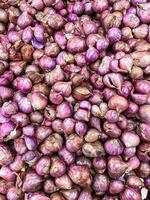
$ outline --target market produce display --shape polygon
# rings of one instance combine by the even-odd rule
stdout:
[[[0,0],[0,200],[143,200],[150,200],[150,0],[144,0],[34,0]]]

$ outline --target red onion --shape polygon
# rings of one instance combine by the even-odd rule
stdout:
[[[28,199],[31,200],[36,200],[38,198],[40,200],[50,200],[47,196],[40,194],[35,194],[30,198]]]
[[[8,189],[7,194],[7,199],[12,200],[20,200],[18,199],[22,198],[22,194],[21,190],[16,188],[17,187],[12,187]]]
[[[131,187],[127,187],[120,195],[120,199],[123,200],[130,200],[131,198],[134,199],[141,200],[141,195],[139,191],[140,190],[135,189]]]
[[[61,134],[62,132],[63,134],[63,127],[62,120],[60,119],[55,119],[52,123],[52,129],[56,132]]]
[[[74,189],[66,190],[62,190],[61,192],[66,199],[69,200],[76,200],[78,198],[79,194],[79,188],[72,188]]]
[[[90,200],[92,200],[92,196],[90,190],[86,190],[86,189],[82,191],[78,199],[81,200],[85,199]]]
[[[105,191],[109,190],[108,189],[109,183],[109,178],[104,174],[98,174],[94,177],[93,188],[97,194],[101,195],[105,193]]]
[[[128,185],[132,187],[136,187],[139,188],[144,186],[144,184],[140,179],[139,177],[135,175],[132,175],[128,177],[127,181]]]
[[[40,145],[40,149],[43,154],[45,155],[49,154],[53,152],[56,152],[62,148],[63,139],[59,134],[55,133],[53,134],[52,134],[46,138],[44,142]]]
[[[121,142],[119,140],[115,139],[110,139],[106,141],[104,145],[105,151],[110,155],[120,155],[123,151],[123,146]]]
[[[3,99],[10,99],[13,95],[14,93],[12,89],[2,86],[0,86],[0,97]]]
[[[60,188],[61,189],[71,189],[72,187],[72,182],[68,175],[64,174],[64,175],[55,179],[55,182],[56,186]]]
[[[68,104],[68,102],[62,102],[61,104],[57,106],[56,111],[56,116],[59,118],[64,119],[68,117],[71,117],[72,113],[72,110],[71,105]]]
[[[141,143],[138,148],[138,153],[137,151],[138,157],[139,159],[144,162],[148,162],[150,159],[149,153],[150,149],[150,147],[149,143]]]
[[[124,187],[124,183],[122,181],[118,180],[112,180],[109,185],[109,192],[112,194],[118,194],[123,191]]]
[[[83,122],[77,121],[75,124],[75,132],[81,137],[82,137],[86,134],[87,130],[87,126],[85,122]]]
[[[83,138],[80,137],[76,134],[70,134],[66,141],[66,147],[68,151],[72,152],[76,152],[77,151],[82,147],[83,143]]]
[[[86,44],[84,39],[78,36],[74,36],[74,37],[69,39],[67,43],[67,48],[70,53],[76,53],[83,52],[85,49],[86,48]]]
[[[14,181],[16,177],[12,170],[8,167],[6,166],[2,166],[0,170],[0,177],[7,181]]]
[[[145,180],[145,184],[149,191],[150,185],[150,177],[147,177]]]
[[[125,111],[128,107],[128,102],[124,97],[117,95],[113,96],[113,97],[109,99],[108,105],[110,109],[114,109],[119,112],[121,112]]]
[[[54,68],[56,65],[55,60],[52,58],[47,56],[43,56],[40,58],[39,65],[40,67],[45,70],[50,71],[53,69],[54,69]]]
[[[64,160],[67,165],[68,165],[72,164],[75,160],[75,154],[72,153],[65,148],[62,148],[59,152],[59,156]]]
[[[23,138],[17,138],[19,139],[15,140],[14,147],[17,153],[18,152],[19,154],[23,154],[27,152],[27,148],[25,144],[25,142]]]
[[[113,123],[117,122],[119,119],[119,113],[117,111],[113,110],[108,110],[105,116],[105,118],[106,118],[108,122]]]
[[[64,161],[63,161],[60,159],[56,157],[55,156],[52,160],[51,166],[50,169],[50,175],[53,177],[59,177],[63,175],[64,175],[64,174],[66,171],[66,167]]]
[[[137,132],[140,137],[145,141],[149,142],[150,141],[150,137],[149,132],[150,134],[149,130],[150,126],[146,124],[142,123],[138,125],[140,126],[137,127]]]
[[[104,83],[107,87],[121,89],[121,87],[123,83],[123,78],[121,74],[117,73],[109,73],[111,74],[106,74],[103,79]]]
[[[94,158],[93,161],[93,166],[97,173],[103,174],[102,173],[106,170],[106,160],[102,157],[100,158],[99,156],[98,158]]]
[[[13,160],[13,158],[14,158],[12,153],[8,146],[7,146],[4,144],[0,144],[0,156],[1,154],[0,159],[0,165],[6,165],[10,164]]]
[[[51,14],[49,17],[48,24],[52,29],[57,30],[61,29],[63,27],[64,23],[64,21],[62,17],[60,16],[62,15],[56,14]]]
[[[43,121],[43,117],[39,111],[35,111],[30,114],[30,118],[31,122],[36,123],[37,123],[37,124],[42,122]]]
[[[139,115],[141,119],[141,121],[145,123],[150,124],[150,111],[149,113],[150,109],[150,105],[142,105],[144,106],[140,106],[139,111]]]
[[[130,147],[135,147],[139,145],[140,141],[140,139],[138,135],[133,132],[124,132],[121,137],[121,139],[124,145],[129,148]]]
[[[98,157],[104,155],[105,155],[105,153],[104,149],[102,145],[99,141],[95,141],[97,142],[89,143],[84,143],[82,147],[83,154],[87,157]]]
[[[27,43],[29,43],[33,38],[33,31],[31,27],[26,27],[23,31],[22,36],[22,40]]]
[[[53,85],[53,87],[54,91],[55,91],[63,95],[63,96],[67,96],[66,97],[70,95],[72,90],[71,85],[71,83],[69,82],[63,82],[59,81]]]
[[[149,176],[150,172],[150,168],[148,163],[141,163],[138,170],[138,174],[143,178],[145,178]]]
[[[23,113],[20,112],[16,113],[17,114],[11,116],[11,120],[17,125],[21,127],[22,127],[26,126],[29,122],[29,118],[28,115],[27,115]]]
[[[49,157],[45,156],[46,157],[43,157],[37,162],[36,167],[36,171],[38,175],[43,176],[48,174],[49,172],[51,162]]]
[[[14,159],[13,161],[9,166],[11,170],[17,172],[21,171],[24,167],[24,161],[23,161],[21,156],[19,155],[17,155]]]
[[[118,126],[114,123],[110,123],[106,121],[103,126],[105,133],[109,136],[115,138],[119,137],[121,135],[121,131]]]
[[[93,3],[92,7],[93,9],[96,13],[100,13],[106,9],[108,8],[108,1],[106,0],[103,1],[99,0],[94,0]]]
[[[42,178],[33,171],[34,172],[28,172],[25,177],[23,184],[23,191],[26,192],[35,192],[39,190],[42,186]]]
[[[93,47],[91,47],[87,50],[86,54],[86,58],[87,62],[93,62],[97,60],[98,58],[98,54],[99,54],[97,49]]]
[[[31,101],[32,107],[36,110],[41,110],[45,108],[48,102],[47,103],[47,99],[46,96],[41,93],[37,92],[36,92],[32,94],[31,97]]]
[[[69,169],[69,170],[68,174],[71,179],[73,182],[74,183],[81,186],[82,187],[90,186],[91,184],[91,178],[87,167],[85,166],[75,165],[71,165]]]
[[[123,160],[122,161],[120,157],[115,156],[111,156],[110,158],[109,156],[108,165],[108,172],[110,177],[115,179],[116,178],[117,178],[123,175],[124,174],[127,167],[127,165]]]
[[[75,125],[75,121],[71,118],[66,118],[65,120],[64,118],[63,125],[63,130],[65,134],[71,134],[74,130]]]
[[[137,5],[137,13],[143,23],[149,23],[150,21],[149,15],[148,15],[150,7],[149,9],[149,3],[138,2],[140,3]]]
[[[127,160],[133,156],[135,155],[136,151],[136,147],[128,147],[130,148],[125,148],[123,154],[124,152],[124,159]]]
[[[65,199],[62,195],[61,193],[60,195],[59,191],[57,194],[57,192],[52,194],[51,193],[50,199],[53,200],[65,200]]]

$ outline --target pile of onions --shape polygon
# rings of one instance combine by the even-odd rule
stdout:
[[[29,0],[1,0],[0,5],[0,200],[113,200],[148,200],[150,196],[150,25],[150,0],[144,0]]]

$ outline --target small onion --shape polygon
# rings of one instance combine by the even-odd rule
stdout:
[[[122,181],[118,180],[112,180],[109,185],[109,192],[112,194],[118,194],[123,191],[124,187],[124,183]]]
[[[82,187],[90,186],[91,184],[91,179],[90,174],[87,167],[85,166],[75,165],[71,165],[69,168],[68,174],[71,179],[73,182],[74,183],[81,186]],[[80,179],[78,178],[79,176],[80,178]]]
[[[104,145],[105,151],[110,155],[120,155],[123,151],[123,146],[121,142],[119,140],[115,139],[110,139],[106,141]]]
[[[31,102],[33,109],[37,110],[41,110],[45,108],[48,102],[47,97],[41,93],[37,92],[34,92],[31,96]]]
[[[121,137],[121,139],[124,145],[129,148],[130,147],[135,147],[139,145],[140,141],[140,139],[138,135],[133,132],[124,132]]]
[[[23,185],[23,191],[26,192],[35,192],[39,190],[42,186],[42,178],[33,171],[34,172],[28,172],[25,177]]]
[[[127,187],[120,195],[120,199],[123,200],[127,200],[131,199],[132,196],[132,200],[133,199],[141,200],[141,195],[139,191],[131,187]]]

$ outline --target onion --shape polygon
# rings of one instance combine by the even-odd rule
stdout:
[[[94,189],[96,193],[101,195],[102,194],[106,191],[108,190],[109,183],[109,179],[106,175],[102,174],[99,174],[94,177],[93,188]]]
[[[110,109],[114,109],[119,112],[123,112],[124,111],[128,108],[128,103],[126,99],[118,95],[113,96],[111,99],[109,99],[108,105]]]
[[[141,199],[141,195],[139,191],[140,190],[137,190],[131,187],[128,187],[121,193],[120,198],[122,200],[130,199],[131,197],[131,196],[136,199],[139,200]]]
[[[91,178],[88,170],[86,166],[75,165],[71,165],[69,169],[69,170],[68,174],[71,179],[73,182],[74,183],[81,186],[81,187],[85,187],[91,185]],[[79,180],[78,176],[82,177]]]
[[[139,115],[141,119],[142,122],[150,124],[150,114],[149,109],[150,111],[150,106],[148,105],[144,105],[140,107],[139,110]]]
[[[118,194],[123,191],[124,187],[124,183],[122,181],[118,180],[112,180],[114,181],[110,182],[109,187],[109,192],[112,194]]]
[[[109,139],[111,140],[107,140],[104,145],[105,151],[110,155],[120,155],[123,151],[123,146],[121,142],[119,140],[115,139]]]
[[[127,167],[127,164],[123,161],[122,161],[120,157],[115,156],[111,156],[108,161],[108,172],[110,177],[115,179],[116,178],[117,178],[123,175]]]

